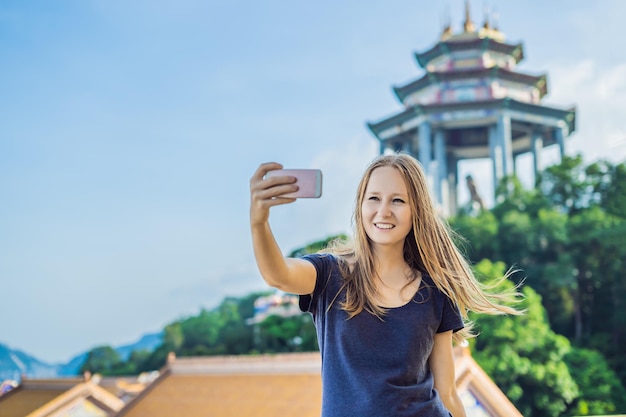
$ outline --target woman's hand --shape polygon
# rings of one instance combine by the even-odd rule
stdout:
[[[455,364],[452,343],[452,330],[435,334],[433,347],[429,361],[429,365],[434,378],[434,387],[439,393],[444,405],[454,417],[465,417],[466,415],[463,405],[456,388]]]
[[[259,166],[250,181],[251,200],[250,215],[252,240],[255,257],[261,275],[268,285],[286,292],[297,294],[309,294],[313,292],[316,281],[316,270],[312,263],[302,259],[284,258],[271,230],[268,220],[270,207],[278,205],[292,203],[296,198],[281,197],[281,195],[297,191],[296,178],[288,176],[273,176],[265,179],[265,174],[270,170],[282,169],[282,165],[275,163],[266,163]]]
[[[294,202],[296,198],[291,198],[279,197],[284,194],[299,190],[296,184],[296,178],[288,176],[276,176],[265,179],[265,174],[269,171],[284,168],[281,164],[271,162],[260,165],[250,180],[251,203],[250,208],[250,221],[252,226],[256,226],[264,224],[268,221],[270,207]]]

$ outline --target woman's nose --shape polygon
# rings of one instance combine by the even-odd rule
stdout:
[[[384,217],[387,217],[391,215],[391,208],[389,203],[384,202],[380,205],[379,210],[379,214]]]

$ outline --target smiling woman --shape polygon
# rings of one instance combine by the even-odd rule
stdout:
[[[409,199],[406,185],[400,173],[392,167],[381,167],[372,172],[361,208],[363,226],[374,247],[386,245],[404,245],[404,240],[412,227],[410,206],[408,203]]]
[[[485,291],[452,241],[447,225],[439,216],[430,195],[423,170],[415,158],[404,154],[379,156],[367,168],[358,187],[354,216],[355,235],[353,243],[338,244],[328,252],[296,258],[284,258],[269,226],[269,211],[272,206],[293,203],[297,199],[284,196],[297,190],[295,179],[289,176],[266,177],[267,171],[283,168],[279,163],[262,164],[250,180],[251,199],[250,218],[255,257],[262,276],[269,285],[300,296],[300,307],[311,314],[315,322],[319,346],[322,353],[323,417],[362,415],[395,416],[462,417],[466,415],[456,390],[452,342],[472,336],[467,314],[468,310],[492,314],[520,314],[513,308],[505,306],[503,302],[520,300],[516,288],[505,294],[491,294]]]

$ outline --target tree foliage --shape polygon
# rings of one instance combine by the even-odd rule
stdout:
[[[188,356],[229,355],[268,353],[314,351],[318,349],[314,326],[309,315],[304,314],[288,317],[270,315],[259,323],[250,320],[255,316],[254,302],[257,298],[271,294],[265,292],[250,294],[241,298],[227,297],[215,308],[211,310],[202,309],[197,315],[184,318],[171,323],[164,328],[162,344],[153,351],[133,351],[127,361],[122,360],[117,352],[110,346],[98,347],[89,352],[87,359],[81,368],[81,372],[88,371],[105,375],[127,375],[159,369],[165,364],[168,354],[172,352],[181,357]]]
[[[291,257],[299,257],[304,255],[318,252],[326,248],[334,242],[337,241],[345,241],[348,237],[344,234],[340,234],[336,235],[332,235],[324,239],[310,243],[300,248],[298,248],[290,252],[288,256]]]
[[[106,345],[94,348],[89,352],[85,361],[80,369],[81,373],[89,372],[94,373],[98,373],[106,375],[122,375],[132,373],[135,369],[131,369],[131,365],[123,361],[117,351],[110,346]]]
[[[542,416],[560,416],[579,395],[579,389],[563,359],[572,347],[566,337],[555,334],[548,325],[540,296],[526,285],[523,289],[526,314],[519,316],[508,316],[472,315],[480,335],[473,343],[473,356],[525,417]],[[476,267],[477,274],[488,279],[494,279],[504,274],[504,263],[494,264],[484,259]],[[512,282],[502,284],[512,286]]]
[[[485,258],[519,268],[525,272],[514,277],[519,283],[523,278],[526,286],[534,289],[541,297],[551,328],[571,341],[574,350],[584,348],[595,350],[607,359],[609,369],[617,374],[622,388],[626,383],[626,356],[622,353],[626,334],[621,324],[626,320],[626,281],[623,277],[626,255],[626,164],[612,164],[603,160],[584,167],[581,156],[563,158],[561,163],[547,168],[540,174],[535,189],[525,190],[514,177],[505,178],[497,189],[498,203],[493,209],[476,213],[461,211],[451,222],[452,226],[468,242],[464,247],[469,258],[476,263]],[[587,404],[577,412],[583,416],[583,408],[598,409],[603,400],[575,401],[571,404]],[[619,400],[619,387],[611,390],[613,405],[625,411]],[[582,397],[593,390],[577,379]]]
[[[573,415],[579,416],[609,414],[626,409],[626,391],[602,354],[597,351],[573,346],[568,339],[551,330],[540,296],[528,285],[523,288],[525,314],[521,316],[505,316],[471,315],[475,319],[480,336],[473,342],[473,356],[526,417]],[[504,273],[504,264],[484,260],[475,266],[477,274],[489,280],[495,279]],[[502,285],[513,286],[510,282]]]
[[[565,355],[564,359],[574,379],[581,388],[581,395],[570,407],[568,415],[582,416],[593,415],[607,415],[626,410],[626,391],[620,382],[617,376],[605,359],[598,351],[574,347]]]

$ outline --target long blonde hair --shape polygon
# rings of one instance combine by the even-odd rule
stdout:
[[[346,293],[345,300],[341,302],[341,308],[347,312],[350,318],[365,310],[382,319],[387,311],[375,303],[377,292],[375,283],[376,275],[374,257],[369,239],[364,228],[361,209],[366,189],[373,171],[381,167],[392,167],[398,170],[404,179],[407,188],[413,226],[405,240],[403,251],[405,260],[412,269],[429,274],[437,287],[459,307],[466,327],[453,335],[456,342],[473,336],[472,325],[467,316],[468,311],[491,314],[521,314],[518,310],[505,304],[514,303],[522,299],[517,287],[505,292],[490,292],[500,282],[507,279],[511,272],[506,273],[494,286],[483,285],[476,279],[468,262],[453,242],[454,233],[445,221],[439,216],[428,189],[426,177],[418,161],[410,155],[404,154],[382,155],[372,161],[366,170],[358,187],[353,217],[354,237],[352,243],[338,242],[328,250],[339,255]],[[406,285],[418,278],[414,276]]]

